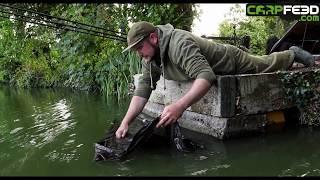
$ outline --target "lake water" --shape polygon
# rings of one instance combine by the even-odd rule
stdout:
[[[181,153],[167,146],[149,147],[141,147],[130,154],[126,160],[120,161],[97,162],[93,161],[94,153],[94,143],[101,139],[113,123],[119,121],[125,115],[130,99],[124,99],[119,103],[114,99],[106,99],[98,95],[64,89],[43,89],[19,90],[5,86],[0,86],[0,176],[7,176],[320,176],[320,142],[320,130],[307,128],[292,128],[254,136],[238,138],[222,141],[202,134],[194,133],[194,138],[205,144],[205,149],[200,149],[192,153]]]

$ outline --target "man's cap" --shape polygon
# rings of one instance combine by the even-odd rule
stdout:
[[[148,22],[144,21],[139,21],[141,22],[134,23],[130,29],[128,33],[127,38],[128,47],[123,50],[122,53],[126,52],[127,51],[137,44],[141,41],[151,33],[155,31],[156,29],[156,27],[152,24]]]

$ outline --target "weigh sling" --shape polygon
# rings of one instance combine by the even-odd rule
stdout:
[[[127,133],[126,137],[120,139],[116,138],[115,133],[118,126],[109,131],[103,139],[94,144],[95,149],[95,153],[94,158],[95,161],[116,160],[123,160],[128,154],[134,150],[139,146],[147,142],[153,134],[155,128],[161,117],[158,117],[152,121],[141,121],[137,120],[130,124],[129,130]],[[201,147],[190,140],[184,138],[181,132],[178,122],[177,122],[172,125],[167,127],[169,129],[166,129],[170,138],[168,138],[170,142],[169,143],[174,145],[178,151],[185,152],[191,152],[196,150],[194,149]]]

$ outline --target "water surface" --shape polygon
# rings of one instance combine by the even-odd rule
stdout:
[[[254,136],[228,140],[223,142],[212,137],[194,133],[195,139],[204,144],[206,148],[192,153],[179,153],[175,149],[164,146],[140,148],[133,152],[125,161],[99,162],[93,162],[94,150],[94,143],[102,138],[107,129],[115,122],[119,121],[124,115],[129,103],[129,99],[124,99],[119,103],[114,99],[105,100],[102,96],[63,89],[44,89],[18,90],[11,87],[0,86],[0,176],[7,176],[316,176],[320,175],[320,143],[318,143],[320,136],[319,130],[307,128],[290,129]]]

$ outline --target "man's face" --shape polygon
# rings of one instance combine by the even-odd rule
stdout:
[[[135,46],[132,49],[147,63],[149,63],[152,59],[155,54],[156,48],[154,44],[150,41],[149,37],[147,37]]]

